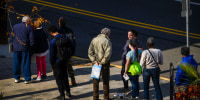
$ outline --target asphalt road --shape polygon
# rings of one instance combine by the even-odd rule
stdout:
[[[99,33],[102,28],[106,27],[110,28],[112,32],[110,37],[113,47],[113,52],[111,60],[115,65],[121,65],[121,55],[123,51],[123,47],[127,39],[127,30],[132,29],[138,30],[139,34],[138,38],[143,46],[143,49],[147,49],[146,44],[146,39],[151,36],[156,38],[156,47],[166,52],[180,47],[186,45],[186,36],[185,32],[186,28],[185,23],[185,18],[181,16],[181,12],[182,8],[181,3],[177,0],[127,0],[63,0],[16,0],[8,4],[13,6],[16,12],[30,15],[32,10],[33,6],[35,6],[41,9],[38,14],[53,24],[58,25],[58,19],[61,15],[67,19],[67,26],[71,27],[76,35],[77,45],[77,50],[75,56],[84,58],[88,58],[88,48],[91,40]],[[192,16],[190,16],[190,45],[200,46],[200,32],[199,28],[200,16],[199,12],[200,8],[200,2],[197,0],[191,0],[192,4],[191,5],[192,12]],[[22,21],[20,19],[16,19],[18,15],[14,14],[9,14],[13,25]],[[179,55],[180,59],[179,49],[177,49],[174,56],[170,51],[171,57]],[[167,58],[167,66],[170,64],[168,63],[174,60],[170,58]],[[199,54],[199,48],[195,48],[195,53]],[[47,23],[43,24],[44,30],[49,24]],[[39,17],[36,15],[32,17]],[[175,63],[178,62],[177,58]],[[10,30],[9,26],[7,30]]]

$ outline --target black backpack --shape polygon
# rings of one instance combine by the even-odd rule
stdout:
[[[66,34],[74,45],[75,47],[76,45],[76,40],[72,30],[71,29],[66,27],[67,28],[61,28],[59,29],[59,33],[64,34]]]
[[[73,54],[73,48],[71,43],[70,42],[69,38],[68,38],[64,35],[62,33],[62,37],[58,38],[55,37],[56,41],[57,49],[57,57],[62,61],[67,61]]]

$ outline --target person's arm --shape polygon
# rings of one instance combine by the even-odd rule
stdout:
[[[142,52],[140,60],[140,66],[144,68],[145,65],[146,67],[145,63],[146,65],[146,56],[145,52]]]
[[[56,40],[54,39],[50,41],[50,64],[53,66],[55,63],[57,59],[57,51]]]
[[[33,47],[34,43],[34,32],[32,27],[30,25],[29,30],[29,34],[30,46]]]
[[[89,47],[88,52],[88,56],[90,60],[94,63],[96,63],[95,60],[96,62],[96,58],[94,50],[93,40],[92,40]]]
[[[163,63],[163,55],[161,51],[159,51],[160,56],[159,54],[160,57],[159,62],[158,63],[162,65]]]
[[[128,70],[130,63],[130,61],[131,59],[127,57],[126,62],[125,68],[124,75],[126,78],[126,74]]]
[[[112,44],[109,40],[104,46],[104,48],[106,48],[104,53],[104,57],[101,59],[100,64],[105,64],[109,61],[112,54]]]
[[[183,78],[184,73],[181,69],[179,65],[177,66],[177,70],[175,78],[175,84],[177,85],[181,85]]]

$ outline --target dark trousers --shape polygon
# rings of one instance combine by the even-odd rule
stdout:
[[[122,64],[121,77],[123,81],[124,85],[124,86],[125,89],[129,89],[128,85],[128,81],[126,81],[123,77],[125,70],[125,64]]]
[[[159,83],[160,71],[161,70],[157,67],[158,68],[148,69],[143,69],[143,75],[144,89],[144,99],[149,99],[149,89],[150,77],[152,77],[152,79],[156,93],[157,100],[163,100],[163,98]]]
[[[110,61],[109,63],[102,65],[101,73],[103,84],[104,98],[104,100],[109,100],[109,81],[110,77],[109,79],[110,75],[110,71],[109,66],[110,68]],[[99,83],[100,79],[93,79],[93,100],[99,100]]]
[[[14,60],[13,58],[14,63],[13,64],[13,68],[14,78],[16,79],[20,79],[21,71],[21,62],[23,62],[23,72],[25,81],[27,81],[31,80],[31,71],[30,67],[31,61],[31,52],[30,50],[26,50],[24,51],[20,51],[14,52],[14,58],[13,56]]]
[[[135,98],[137,96],[138,98],[139,94],[139,75],[133,75],[135,76],[129,75],[128,75],[130,79],[130,81],[132,85],[132,98]]]
[[[70,93],[70,89],[69,85],[68,76],[67,70],[66,61],[60,61],[56,62],[57,63],[53,66],[53,70],[57,85],[59,89],[60,95],[63,96],[65,95],[64,91],[66,90],[67,93]]]
[[[67,65],[67,70],[69,74],[69,76],[71,79],[75,79],[74,74],[73,68],[71,63],[71,59],[69,59]]]

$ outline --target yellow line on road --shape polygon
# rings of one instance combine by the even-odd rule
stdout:
[[[186,33],[187,32],[183,31],[178,30],[165,27],[154,25],[149,24],[135,21],[126,19],[113,16],[111,16],[103,14],[93,12],[84,10],[71,7],[67,6],[65,6],[58,4],[53,3],[40,0],[34,0],[36,1],[45,3],[57,6],[70,9],[80,11],[87,13],[98,15],[102,16],[116,19],[124,21],[131,22],[138,24],[145,25],[147,26],[159,28],[172,31],[178,32],[186,34]],[[199,34],[191,33],[189,34],[193,35],[200,36]]]
[[[122,23],[122,20],[123,21],[132,22],[137,24],[133,24],[124,22],[123,23],[126,24],[139,27],[150,29],[154,30],[168,33],[173,34],[184,36],[186,36],[186,32],[184,31],[182,31],[174,29],[164,27],[160,26],[154,25],[149,24],[135,21],[122,18],[111,16],[98,13],[93,12],[80,9],[74,8],[67,6],[65,6],[49,2],[39,0],[35,0],[35,1],[39,1],[36,3],[37,2],[32,1],[32,3],[41,4],[39,5],[43,5],[45,4],[37,3],[39,2],[45,3],[50,4],[50,5],[49,5],[47,6],[53,7],[51,6],[49,6],[51,5],[57,6],[59,7],[68,8],[68,9],[68,10],[64,9],[61,10],[64,10],[69,11],[69,10],[70,9],[72,9],[71,12],[77,13],[89,16],[96,17],[102,19],[104,19],[117,22]],[[194,36],[189,36],[192,38],[200,39],[199,37],[194,37],[196,36],[200,36],[199,34],[191,33],[189,34],[192,35],[196,35]],[[114,19],[121,20],[121,21],[110,20],[110,18]],[[25,0],[23,1],[31,2],[30,0]],[[143,25],[149,26],[151,27],[146,27]],[[84,13],[80,13],[80,11],[82,12],[86,12],[83,14]],[[95,15],[96,15],[100,15],[98,17],[96,16]],[[72,11],[72,10],[76,10],[78,11]],[[89,14],[84,14],[86,13],[91,13]],[[143,24],[141,25],[136,25],[138,24]],[[155,29],[157,28],[162,28],[160,29]],[[166,30],[171,30],[169,31],[164,31]],[[171,31],[176,31],[174,32],[169,32]],[[181,34],[180,33],[181,33],[185,33],[181,35]],[[96,14],[94,15],[92,15],[90,14]],[[100,16],[104,16],[104,17],[100,17]],[[175,32],[181,32],[179,33],[177,33]],[[108,19],[106,18],[105,17],[108,17]],[[151,28],[154,27],[156,28]],[[54,6],[53,8],[55,8]],[[162,30],[163,29],[165,30]]]
[[[168,33],[173,34],[179,35],[182,36],[186,36],[186,34],[183,34],[170,31],[165,30],[152,27],[148,27],[151,26],[152,26],[161,27],[159,26],[153,25],[144,23],[138,22],[137,23],[148,25],[150,26],[148,26],[140,25],[132,23],[129,23],[131,22],[135,22],[137,21],[128,20],[112,16],[101,14],[93,12],[83,10],[75,8],[70,7],[57,4],[56,4],[49,2],[37,0],[36,1],[24,0],[25,1],[37,4],[46,6],[54,8],[63,10],[76,13],[89,16],[98,18],[107,20],[116,22],[125,24],[135,26],[144,28],[154,30]],[[200,37],[191,36],[190,34],[191,39],[192,38],[200,39]],[[126,22],[120,20],[122,20],[129,21],[129,22]],[[198,34],[191,33],[193,34],[198,36]],[[162,28],[168,29],[170,28],[166,28],[164,27]],[[97,15],[92,15],[92,14],[96,14]],[[101,16],[97,16],[99,15],[103,15]],[[173,30],[175,29],[171,29],[169,30]],[[44,2],[42,3],[39,2]],[[43,3],[48,3],[46,4]],[[65,7],[63,8],[60,7]],[[65,8],[70,8],[68,9]],[[75,10],[80,10],[78,11]],[[82,12],[79,11],[84,11]],[[88,12],[86,13],[83,12]],[[93,13],[91,14],[88,13]],[[101,17],[104,16],[106,17]],[[111,18],[116,18],[114,19]],[[119,20],[117,19],[121,19]],[[182,32],[184,32],[183,30]],[[72,9],[74,10],[71,10]],[[110,18],[107,18],[108,17]]]
[[[74,58],[82,60],[90,60],[88,59],[75,56],[71,57]],[[123,67],[118,65],[112,64],[111,64],[109,65],[120,69],[122,68]],[[160,79],[168,81],[170,81],[170,79],[164,77],[160,77]]]

